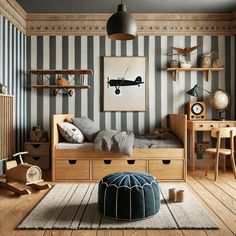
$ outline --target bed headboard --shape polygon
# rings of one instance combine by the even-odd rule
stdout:
[[[52,118],[52,141],[51,139],[52,145],[52,150],[53,150],[55,145],[59,142],[59,135],[58,130],[57,123],[68,121],[72,121],[70,120],[75,117],[74,116],[73,114],[60,114],[58,115],[53,115]]]
[[[173,133],[181,140],[183,144],[185,149],[186,149],[187,141],[187,115],[183,114],[170,114],[170,128]]]

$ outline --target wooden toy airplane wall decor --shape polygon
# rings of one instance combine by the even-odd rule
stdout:
[[[77,70],[79,69],[75,70],[31,70],[30,73],[33,74],[37,75],[37,84],[35,85],[30,86],[34,88],[49,89],[53,89],[53,93],[55,97],[62,90],[66,92],[69,96],[73,96],[73,90],[71,89],[86,89],[91,87],[85,83],[85,75],[89,75],[93,74],[92,70],[90,69],[83,69]],[[44,78],[51,80],[50,75],[55,75],[55,84],[54,82],[54,78],[52,78],[53,82],[54,83],[46,84],[44,82]],[[72,81],[78,79],[78,84],[72,84]]]

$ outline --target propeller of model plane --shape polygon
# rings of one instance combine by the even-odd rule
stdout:
[[[120,94],[120,85],[121,87],[123,82],[124,82],[124,79],[126,75],[129,68],[129,67],[128,65],[125,71],[124,76],[123,76],[121,81],[119,85],[119,86],[115,87],[116,88],[115,91],[116,95],[119,95]]]

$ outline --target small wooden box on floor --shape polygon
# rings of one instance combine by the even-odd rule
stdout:
[[[24,145],[24,150],[29,152],[24,158],[24,162],[34,165],[40,166],[39,167],[43,170],[47,170],[49,169],[50,157],[50,147],[49,142],[25,142]]]

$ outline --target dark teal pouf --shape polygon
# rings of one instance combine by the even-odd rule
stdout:
[[[104,177],[99,183],[98,194],[98,209],[104,216],[122,220],[134,220],[143,219],[151,216],[155,214],[159,211],[160,207],[160,193],[159,186],[157,182],[155,177],[145,173],[131,172],[122,172],[118,173],[114,173]]]

